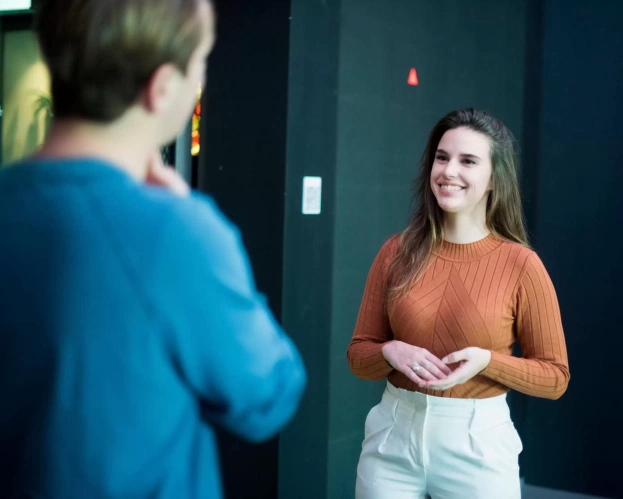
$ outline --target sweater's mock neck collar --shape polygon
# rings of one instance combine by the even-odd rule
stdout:
[[[483,239],[472,243],[462,244],[451,243],[444,240],[441,247],[434,253],[438,256],[445,259],[459,261],[464,261],[477,259],[487,255],[503,244],[503,241],[491,235],[489,235]]]

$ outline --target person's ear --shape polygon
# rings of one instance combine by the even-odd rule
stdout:
[[[176,92],[180,82],[181,76],[178,69],[172,64],[167,63],[162,65],[155,71],[145,87],[143,94],[143,103],[148,112],[156,114],[160,113],[174,105]]]

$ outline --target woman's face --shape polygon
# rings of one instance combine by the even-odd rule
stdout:
[[[462,127],[447,131],[440,141],[435,156],[430,179],[431,188],[440,207],[445,213],[460,214],[472,214],[486,217],[486,207],[489,194],[491,190],[492,166],[490,155],[490,143],[488,138],[484,135],[467,128]]]

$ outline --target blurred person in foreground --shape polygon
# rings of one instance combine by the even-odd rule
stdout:
[[[213,424],[219,424],[248,441],[259,442],[276,435],[294,415],[307,380],[299,353],[280,328],[254,285],[251,269],[237,230],[227,221],[210,198],[194,194],[176,173],[162,164],[157,151],[181,132],[191,115],[206,72],[206,61],[215,41],[215,14],[208,0],[45,0],[40,7],[37,26],[41,48],[51,73],[55,121],[48,140],[34,157],[0,172],[0,348],[0,441],[0,498],[216,498],[222,496]]]

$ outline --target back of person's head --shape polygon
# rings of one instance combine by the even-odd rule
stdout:
[[[186,76],[193,55],[206,38],[212,36],[213,23],[206,24],[205,17],[198,14],[208,0],[41,0],[37,20],[37,29],[41,49],[51,74],[53,104],[56,119],[73,118],[103,123],[111,122],[121,117],[139,98],[143,89],[148,85],[156,72],[164,65],[170,65]]]

